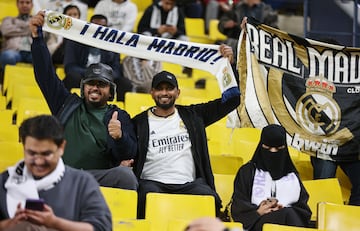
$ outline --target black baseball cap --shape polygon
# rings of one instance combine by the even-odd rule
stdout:
[[[113,83],[113,71],[111,67],[105,64],[101,63],[94,63],[96,64],[91,64],[86,70],[83,80],[83,83],[85,83],[92,80],[96,80],[108,83]]]
[[[177,88],[178,88],[178,83],[176,78],[175,75],[167,71],[162,71],[158,73],[153,77],[152,84],[152,88],[156,88],[160,83],[164,82],[168,83]]]

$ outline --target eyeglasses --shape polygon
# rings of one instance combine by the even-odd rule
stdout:
[[[91,80],[85,83],[85,84],[94,87],[92,86],[97,86],[99,88],[105,88],[110,85],[109,83],[101,81],[93,80]]]
[[[39,153],[31,150],[27,150],[25,149],[24,151],[27,156],[33,159],[40,157],[43,159],[51,159],[58,150],[57,148],[55,151],[49,150]]]

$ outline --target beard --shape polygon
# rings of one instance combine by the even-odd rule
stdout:
[[[168,103],[160,103],[159,100],[156,100],[155,102],[157,107],[158,107],[164,110],[167,110],[174,106],[175,102],[175,99],[173,99]]]

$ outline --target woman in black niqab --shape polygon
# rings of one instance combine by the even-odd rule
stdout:
[[[261,231],[263,223],[268,223],[304,227],[308,227],[310,222],[311,211],[307,203],[309,196],[304,187],[300,179],[297,171],[290,157],[286,141],[286,131],[282,126],[273,124],[263,128],[260,141],[251,160],[247,163],[241,166],[235,178],[231,209],[232,220],[243,223],[244,230],[251,231]]]

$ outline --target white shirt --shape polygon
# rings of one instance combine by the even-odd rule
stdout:
[[[182,184],[194,181],[195,177],[195,166],[191,150],[191,144],[188,132],[176,109],[174,114],[166,118],[156,116],[150,111],[148,111],[149,129],[150,129],[148,149],[146,159],[141,176],[142,179],[152,180],[168,184]]]
[[[133,31],[138,11],[137,7],[134,3],[129,0],[127,0],[121,3],[117,3],[110,0],[102,0],[97,3],[94,9],[94,14],[101,14],[107,17],[109,26],[122,31],[129,32]]]

